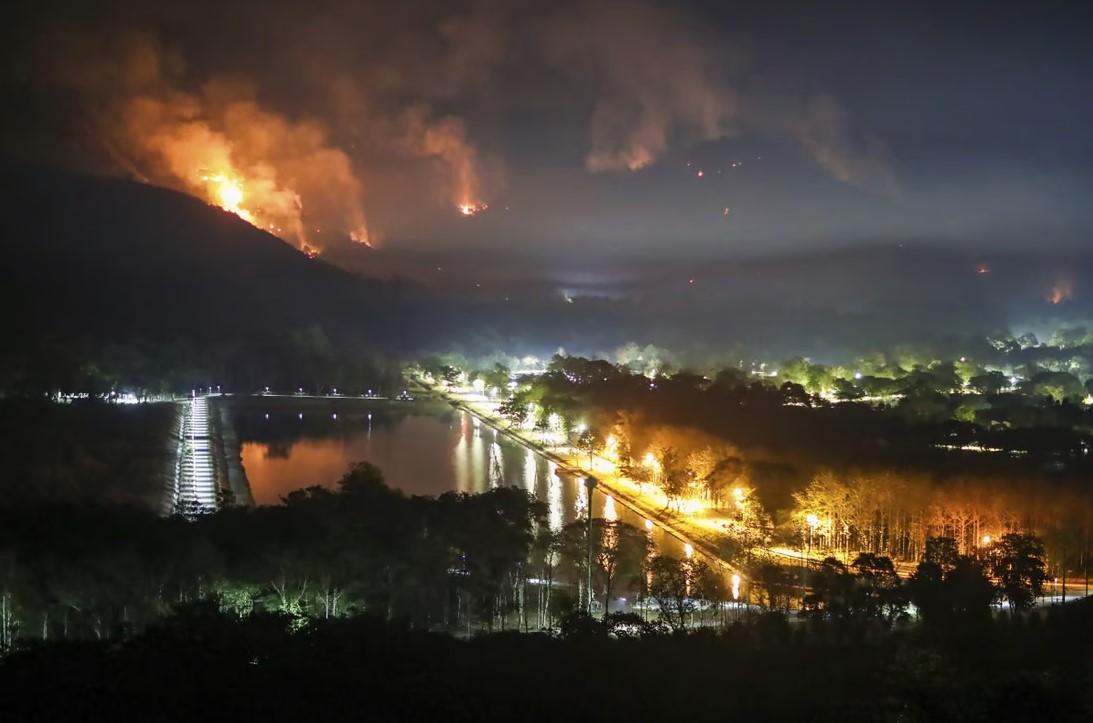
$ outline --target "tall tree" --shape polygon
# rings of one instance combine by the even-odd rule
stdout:
[[[1022,610],[1030,609],[1035,601],[1035,597],[1043,594],[1043,585],[1047,578],[1043,544],[1039,539],[1031,535],[1015,533],[1009,533],[1002,536],[990,549],[989,558],[993,576],[998,580],[1000,590],[1009,603],[1011,609]]]
[[[638,578],[642,572],[642,567],[651,550],[651,542],[646,532],[624,522],[598,519],[593,521],[593,539],[598,538],[598,551],[594,551],[595,571],[601,582],[604,596],[604,614],[610,613],[612,594],[619,582],[624,582]]]

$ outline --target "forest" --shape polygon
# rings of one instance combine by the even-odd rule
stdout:
[[[668,501],[667,513],[702,515],[702,510],[735,518],[726,528],[736,542],[721,545],[730,561],[747,564],[752,548],[773,544],[840,555],[847,564],[856,551],[877,552],[902,563],[919,560],[930,537],[954,538],[960,554],[972,554],[1008,533],[1031,534],[1043,539],[1052,577],[1086,576],[1093,524],[1093,492],[1087,484],[1093,413],[1082,398],[1086,386],[1076,377],[1060,382],[1061,372],[1035,371],[1029,385],[967,362],[935,363],[892,372],[889,394],[873,399],[840,399],[828,386],[817,392],[783,377],[814,378],[822,372],[830,380],[859,384],[872,377],[846,371],[847,379],[805,362],[785,365],[790,374],[728,368],[706,374],[635,369],[603,360],[556,356],[542,374],[524,376],[506,388],[498,383],[509,376],[505,367],[466,372],[450,367],[423,371],[458,385],[460,372],[496,401],[499,413],[533,438],[603,456],[624,478],[656,486]],[[1066,392],[1059,401],[1045,391],[1048,378],[1056,380]],[[964,409],[981,409],[967,419]]]
[[[642,530],[600,519],[549,531],[541,504],[519,489],[499,488],[474,496],[408,497],[385,486],[380,470],[361,462],[347,473],[336,490],[309,487],[292,493],[279,505],[157,517],[134,507],[54,504],[0,509],[0,689],[7,719],[97,718],[98,712],[169,720],[238,715],[280,718],[320,711],[396,719],[472,720],[577,715],[612,720],[642,716],[719,715],[820,720],[998,720],[1037,714],[1060,720],[1088,719],[1093,671],[1081,641],[1093,633],[1093,610],[1087,601],[1029,610],[1045,577],[1040,542],[1028,535],[1005,535],[989,555],[961,553],[953,538],[928,539],[913,575],[901,579],[888,557],[864,552],[848,565],[832,557],[810,573],[807,591],[792,580],[756,577],[753,602],[742,606],[704,563],[655,555]],[[580,588],[591,543],[595,602],[633,593],[651,604],[587,612]],[[804,594],[802,614],[787,616],[785,598]]]
[[[648,531],[600,518],[550,530],[545,505],[518,488],[501,487],[476,495],[450,492],[437,497],[406,496],[384,484],[382,472],[368,463],[358,463],[342,478],[336,491],[314,486],[289,493],[281,505],[226,508],[208,515],[182,509],[165,518],[135,507],[44,503],[0,508],[0,648],[12,650],[34,642],[125,639],[155,624],[177,606],[211,600],[232,615],[285,614],[299,627],[313,620],[366,614],[413,627],[469,636],[480,632],[554,630],[578,613],[596,612],[605,623],[663,632],[722,627],[765,611],[786,613],[801,600],[808,616],[868,637],[910,623],[912,603],[926,624],[977,623],[990,620],[993,605],[1004,600],[1012,610],[1026,610],[1042,592],[1046,578],[1043,545],[1035,536],[1003,534],[989,550],[964,551],[953,537],[930,537],[909,580],[900,579],[890,558],[875,552],[860,553],[849,566],[831,557],[805,580],[792,578],[782,567],[757,557],[744,589],[698,556],[678,559],[654,551]]]

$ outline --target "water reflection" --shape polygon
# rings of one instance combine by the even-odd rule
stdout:
[[[500,445],[495,441],[490,445],[489,452],[489,480],[491,489],[505,484],[502,457],[502,451]]]
[[[369,402],[365,407],[362,400],[320,400],[305,406],[293,399],[255,399],[233,401],[232,415],[242,447],[243,463],[257,504],[275,504],[291,490],[312,485],[333,486],[352,462],[370,461],[382,469],[389,484],[409,494],[438,495],[451,490],[473,493],[513,483],[547,503],[549,526],[556,531],[572,520],[584,520],[591,502],[593,516],[620,520],[644,530],[646,520],[597,487],[590,502],[583,478],[558,473],[557,465],[481,423],[476,428],[474,416],[459,413],[444,405]],[[656,526],[647,532],[660,548],[682,558],[684,546]]]
[[[453,451],[453,464],[456,480],[455,490],[466,493],[471,491],[471,473],[469,465],[469,456],[467,448],[469,444],[467,437],[467,421],[465,415],[460,421],[460,432]]]
[[[548,523],[551,530],[557,531],[562,528],[564,519],[564,504],[562,496],[562,482],[557,473],[557,464],[549,461],[547,502],[549,511]]]
[[[536,490],[538,478],[538,456],[529,448],[526,453],[524,467],[524,486],[527,491],[532,494],[537,494]]]

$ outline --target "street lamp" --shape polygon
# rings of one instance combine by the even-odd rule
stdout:
[[[589,476],[584,479],[584,484],[587,490],[587,604],[587,613],[591,618],[592,612],[592,602],[593,598],[592,589],[592,562],[593,556],[592,533],[592,521],[593,517],[592,506],[593,491],[597,485],[597,481],[593,476]]]
[[[819,518],[814,514],[810,514],[806,516],[806,521],[809,527],[808,544],[808,554],[811,555],[811,545],[813,532],[819,525]]]

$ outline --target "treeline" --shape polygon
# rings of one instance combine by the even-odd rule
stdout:
[[[54,504],[0,509],[0,649],[28,640],[121,639],[150,625],[176,605],[215,596],[234,614],[283,613],[302,622],[365,612],[417,628],[462,631],[550,628],[564,614],[578,608],[610,611],[618,596],[635,591],[668,627],[680,629],[700,620],[705,613],[699,599],[724,600],[720,579],[703,562],[654,556],[647,533],[620,522],[594,519],[591,529],[579,522],[557,531],[548,527],[546,506],[518,488],[499,488],[477,495],[449,493],[436,498],[406,496],[386,486],[378,469],[364,462],[348,471],[336,492],[316,486],[290,493],[279,506],[225,509],[212,514],[159,518],[139,508]],[[587,587],[589,551],[593,567],[591,601]]]
[[[62,338],[35,337],[12,345],[8,353],[0,353],[0,395],[34,397],[56,394],[87,394],[93,397],[128,391],[139,398],[161,395],[187,394],[196,389],[253,394],[268,388],[284,392],[302,389],[314,394],[334,388],[345,390],[394,390],[400,383],[402,365],[396,354],[379,352],[346,335],[332,336],[316,324],[295,329],[235,333],[230,340],[189,335],[174,338],[130,337],[117,341],[83,338],[76,334]]]
[[[937,482],[919,473],[821,472],[806,487],[795,494],[787,538],[816,549],[839,552],[846,556],[857,549],[877,552],[903,560],[919,559],[931,537],[951,537],[962,555],[988,548],[1004,534],[1032,530],[1044,539],[1055,574],[1086,573],[1093,526],[1093,512],[1088,491],[1073,487],[1030,484],[1021,480],[966,477]]]
[[[6,720],[222,719],[301,720],[321,714],[381,720],[608,720],[738,718],[759,720],[965,722],[1017,720],[1088,721],[1093,714],[1089,691],[1093,678],[1084,641],[1093,636],[1093,606],[1085,601],[1036,615],[1001,619],[945,636],[926,630],[900,630],[876,639],[849,637],[821,627],[790,626],[777,614],[735,623],[720,632],[706,630],[684,635],[634,634],[637,625],[598,625],[574,618],[561,635],[497,633],[461,640],[362,615],[300,622],[281,612],[238,617],[214,599],[181,605],[127,642],[50,642],[0,660],[0,691]]]
[[[515,423],[546,428],[554,415],[565,432],[583,421],[604,436],[622,412],[633,416],[643,425],[672,425],[702,431],[744,448],[759,448],[817,461],[863,460],[884,463],[953,459],[943,448],[974,446],[1018,454],[1029,464],[1062,464],[1069,467],[1081,467],[1093,425],[1093,411],[1076,392],[1054,397],[1040,389],[1010,388],[1010,381],[999,372],[988,372],[985,377],[1001,379],[1001,387],[963,386],[975,369],[960,371],[958,362],[905,372],[887,403],[837,403],[822,379],[811,390],[793,379],[810,377],[817,367],[801,360],[799,368],[753,374],[733,367],[703,374],[682,371],[650,377],[602,360],[556,356],[542,375],[526,377],[512,393],[495,382],[502,370],[494,369],[471,373],[505,403],[501,410]],[[868,378],[847,370],[851,383],[868,382]],[[1080,392],[1084,386],[1074,378],[1073,385]]]
[[[990,623],[993,603],[997,600],[1005,600],[1011,611],[1029,611],[1043,592],[1046,579],[1043,545],[1036,537],[1008,532],[987,549],[978,550],[976,555],[960,554],[953,538],[937,537],[929,539],[915,571],[905,580],[900,578],[891,558],[873,553],[859,553],[849,565],[829,556],[808,577],[809,592],[802,599],[802,610],[815,623],[829,623],[835,634],[860,636],[891,629],[894,624],[906,622],[912,603],[922,624],[928,629],[947,635],[959,635]]]
[[[735,370],[711,377],[684,373],[650,378],[602,361],[558,356],[541,376],[525,378],[500,405],[500,412],[514,424],[613,461],[627,478],[657,486],[681,511],[689,511],[687,500],[699,500],[731,518],[728,532],[747,548],[774,540],[802,549],[812,542],[817,550],[840,551],[848,561],[858,551],[876,552],[904,562],[919,559],[928,537],[953,536],[962,553],[983,545],[983,538],[1016,532],[1036,534],[1045,540],[1053,572],[1085,573],[1093,529],[1093,500],[1080,475],[1090,469],[1086,452],[1090,443],[1085,427],[987,427],[955,421],[940,424],[912,421],[898,408],[860,404],[834,404],[806,392],[793,382],[746,381]],[[487,382],[500,378],[499,369],[478,374]],[[1092,413],[1067,402],[1082,421]],[[983,451],[989,443],[1012,451]],[[920,377],[940,371],[914,371]]]

